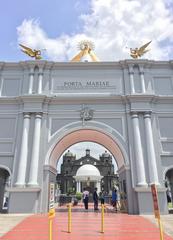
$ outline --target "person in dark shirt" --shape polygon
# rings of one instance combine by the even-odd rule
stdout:
[[[114,189],[112,192],[112,205],[117,213],[117,189]]]
[[[99,197],[102,205],[103,203],[104,205],[105,199],[105,192],[103,191],[101,193],[100,191]]]
[[[93,195],[94,206],[94,210],[98,210],[98,199],[97,188],[95,188]]]

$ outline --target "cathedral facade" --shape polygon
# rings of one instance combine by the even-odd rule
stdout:
[[[108,195],[115,186],[118,185],[118,176],[114,172],[114,167],[112,163],[112,156],[106,151],[97,159],[90,155],[90,150],[87,148],[86,153],[82,158],[76,159],[76,156],[69,151],[64,154],[63,158],[63,162],[61,166],[61,173],[57,175],[57,182],[60,188],[61,192],[67,194],[71,192],[75,193],[78,192],[83,192],[83,189],[86,188],[92,193],[94,192],[94,188],[97,188],[98,193],[104,191]]]

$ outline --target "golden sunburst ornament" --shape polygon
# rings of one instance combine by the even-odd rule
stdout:
[[[90,61],[94,62],[98,62],[99,60],[93,51],[94,49],[94,43],[92,41],[88,40],[84,40],[80,41],[77,45],[77,49],[78,48],[80,52],[75,56],[73,58],[71,61],[72,62],[78,62],[83,61],[87,62]],[[86,58],[85,60],[83,59]]]
[[[88,50],[86,49],[94,50],[95,47],[93,42],[89,40],[83,40],[79,42],[77,46],[78,49],[81,50]]]

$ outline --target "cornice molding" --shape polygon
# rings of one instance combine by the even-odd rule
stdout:
[[[17,68],[28,69],[37,67],[40,69],[56,70],[57,69],[108,69],[118,69],[120,70],[125,69],[129,69],[129,66],[136,66],[140,68],[140,66],[144,66],[144,70],[151,67],[158,68],[167,66],[169,68],[173,66],[173,60],[165,61],[157,61],[145,59],[126,59],[124,60],[117,61],[93,62],[57,62],[42,60],[32,60],[16,62],[0,62],[0,68],[2,64],[5,68]]]
[[[41,103],[41,102],[49,104],[49,103],[54,104],[56,104],[60,102],[66,102],[66,103],[70,101],[77,103],[81,101],[81,100],[86,101],[94,101],[96,104],[98,100],[106,102],[127,104],[132,103],[156,103],[154,104],[161,103],[173,103],[173,95],[165,95],[143,94],[123,95],[119,95],[108,93],[95,94],[95,93],[91,94],[85,93],[87,94],[78,94],[62,93],[60,94],[55,95],[35,94],[29,94],[18,96],[13,97],[9,97],[1,96],[0,99],[0,104],[21,103]]]

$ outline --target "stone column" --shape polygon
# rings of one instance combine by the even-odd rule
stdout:
[[[98,195],[101,191],[101,182],[99,181],[96,182],[97,191]]]
[[[24,113],[23,127],[23,131],[21,145],[21,149],[19,161],[19,165],[18,172],[17,181],[15,185],[21,187],[25,186],[26,169],[27,167],[28,149],[28,138],[29,134],[30,118],[30,114],[28,113]]]
[[[154,147],[153,136],[151,122],[151,114],[150,112],[146,112],[144,115],[145,129],[146,138],[147,150],[148,161],[149,171],[150,183],[154,183],[158,185],[159,185],[158,176],[157,165],[155,151]]]
[[[41,69],[39,69],[38,82],[38,94],[42,94],[42,88],[43,74],[43,70]]]
[[[142,148],[141,138],[140,134],[139,121],[138,114],[134,112],[133,114],[132,112],[132,121],[134,137],[134,145],[135,149],[134,149],[136,161],[137,180],[138,181],[137,184],[139,186],[145,186],[147,185],[146,180],[145,170],[144,163]]]
[[[134,73],[133,66],[129,66],[129,72],[130,80],[131,94],[134,94],[135,92],[134,79]]]
[[[145,93],[146,92],[145,85],[144,72],[143,67],[141,66],[139,67],[140,73],[141,85],[142,93]]]
[[[33,90],[34,74],[34,69],[32,68],[30,69],[29,80],[29,88],[28,93],[31,94],[32,94]]]
[[[81,182],[79,180],[79,192],[82,192],[81,187]]]
[[[76,184],[76,192],[79,192],[79,181],[77,181]]]
[[[35,118],[35,126],[33,139],[32,154],[31,161],[30,172],[28,185],[33,187],[36,186],[37,188],[38,184],[37,180],[38,178],[38,173],[39,161],[40,143],[41,128],[41,124],[42,114],[40,113],[36,113]]]

